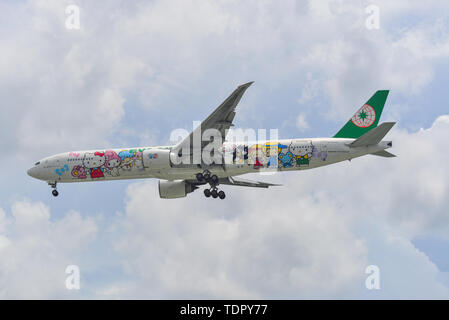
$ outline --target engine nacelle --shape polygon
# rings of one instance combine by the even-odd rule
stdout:
[[[197,187],[193,186],[193,185],[182,180],[166,181],[168,180],[159,180],[159,192],[160,198],[169,199],[185,197],[189,193],[193,192]]]

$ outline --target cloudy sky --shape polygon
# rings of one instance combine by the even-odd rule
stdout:
[[[449,70],[449,5],[439,1],[283,1],[281,5],[274,1],[124,1],[4,0],[0,2],[0,145],[2,149],[0,172],[0,298],[291,298],[449,298],[449,155],[446,149],[449,135],[449,114],[446,83]],[[399,122],[388,136],[394,141],[394,160],[370,156],[320,169],[252,178],[284,184],[280,189],[260,190],[226,187],[226,201],[206,200],[200,191],[178,200],[160,200],[156,180],[128,181],[59,185],[60,197],[52,198],[49,186],[26,175],[26,170],[43,157],[60,152],[96,148],[162,145],[168,143],[171,130],[179,128],[191,129],[193,120],[203,120],[236,86],[254,80],[239,106],[235,125],[244,128],[278,128],[280,138],[332,136],[377,89],[391,89],[382,120]],[[66,266],[78,265],[81,273],[81,290],[66,290]],[[380,290],[368,290],[365,286],[366,266],[377,265],[380,271]],[[80,8],[80,29],[66,29],[66,6],[74,4]],[[368,5],[379,6],[380,29],[367,29]]]

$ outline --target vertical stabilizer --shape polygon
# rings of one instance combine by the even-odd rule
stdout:
[[[381,115],[387,98],[390,90],[379,90],[362,106],[340,130],[333,138],[358,138],[372,129],[376,127],[379,121]]]

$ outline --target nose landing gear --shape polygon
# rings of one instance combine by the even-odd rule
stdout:
[[[53,190],[52,189],[52,194],[55,198],[56,197],[59,195],[59,192],[56,190],[57,184],[56,182],[48,182],[48,183],[51,187]]]

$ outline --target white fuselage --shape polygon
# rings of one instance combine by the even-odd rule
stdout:
[[[48,157],[38,162],[35,166],[27,171],[30,176],[52,183],[79,182],[125,179],[148,178],[155,178],[169,180],[194,180],[197,173],[206,169],[221,178],[268,170],[284,171],[309,169],[323,166],[362,156],[389,148],[388,142],[383,141],[378,144],[364,147],[350,147],[349,145],[355,139],[329,138],[312,138],[310,139],[293,139],[241,144],[234,144],[224,143],[221,149],[222,155],[227,158],[220,164],[207,165],[189,164],[175,165],[170,151],[172,147],[148,147],[68,152]]]

